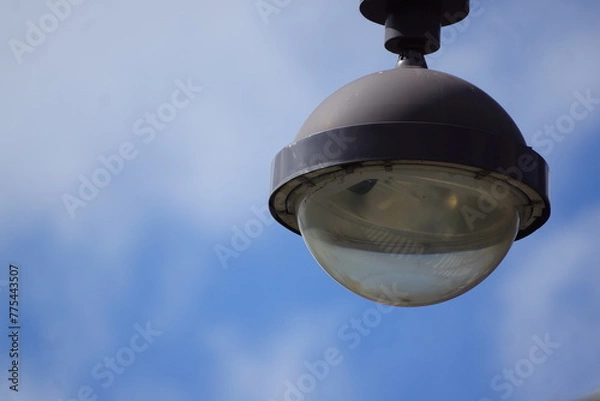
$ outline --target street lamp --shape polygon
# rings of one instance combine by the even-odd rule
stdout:
[[[427,68],[424,56],[438,50],[441,27],[461,21],[469,12],[469,0],[361,0],[360,11],[368,20],[385,25],[385,48],[399,56],[396,68],[363,77],[341,88],[324,101],[307,119],[293,142],[278,153],[273,162],[269,207],[274,218],[288,229],[302,235],[311,253],[326,272],[346,288],[368,299],[395,306],[418,306],[439,303],[465,293],[486,278],[502,261],[514,241],[529,235],[546,222],[550,214],[547,184],[548,168],[544,159],[527,145],[519,129],[504,109],[482,90],[459,78]]]

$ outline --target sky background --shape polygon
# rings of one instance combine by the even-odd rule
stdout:
[[[516,243],[500,267],[484,282],[459,298],[432,307],[382,309],[339,286],[318,267],[300,238],[263,215],[269,192],[270,167],[273,156],[291,141],[309,113],[334,90],[359,77],[393,67],[396,57],[383,49],[383,28],[365,20],[358,11],[358,1],[271,0],[278,13],[261,15],[254,0],[80,1],[66,8],[32,0],[5,0],[0,7],[0,294],[0,386],[0,399],[25,401],[92,400],[308,400],[572,400],[600,388],[600,188],[597,174],[600,169],[600,3],[596,0],[472,0],[473,13],[462,24],[444,29],[442,49],[428,59],[429,67],[462,77],[489,93],[512,115],[530,145],[545,157],[551,168],[552,219],[537,233]],[[9,391],[8,264],[20,266],[20,392]],[[568,133],[550,137],[543,127],[566,121],[581,96],[596,99]],[[111,181],[69,212],[64,199],[77,196],[83,181],[94,177]],[[231,248],[235,233],[251,225],[254,235],[222,264],[214,249]],[[101,176],[102,161],[122,152],[129,157],[106,178]],[[146,114],[177,110],[160,130],[143,122]],[[311,384],[308,367],[325,358],[336,361]],[[39,28],[41,21],[50,31],[41,37],[29,32],[28,20]],[[527,377],[512,383],[504,374],[523,368]],[[370,318],[372,329],[353,329],[352,320]],[[544,355],[536,345],[540,341],[553,344]],[[545,361],[531,365],[532,352]],[[105,364],[113,358],[117,365],[112,372]],[[47,17],[53,8],[60,18]],[[164,105],[174,100],[181,108]]]

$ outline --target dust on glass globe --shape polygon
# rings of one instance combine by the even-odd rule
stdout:
[[[499,265],[509,250],[517,234],[520,222],[516,199],[508,189],[490,200],[495,178],[479,178],[471,171],[436,166],[407,165],[397,166],[390,172],[374,168],[367,168],[321,181],[298,205],[297,212],[299,229],[312,255],[327,273],[346,288],[364,297],[380,303],[401,306],[415,306],[435,304],[458,296],[477,285]]]

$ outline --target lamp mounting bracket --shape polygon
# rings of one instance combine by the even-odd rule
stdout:
[[[433,53],[440,48],[440,31],[442,26],[447,26],[461,21],[469,14],[469,0],[361,0],[360,11],[364,17],[371,21],[385,26],[385,48],[391,52],[398,54],[408,50],[413,50],[425,54]]]

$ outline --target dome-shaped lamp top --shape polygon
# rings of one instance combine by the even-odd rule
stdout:
[[[321,103],[305,122],[296,137],[296,141],[317,133],[339,128],[370,124],[404,122],[417,122],[464,127],[495,135],[499,135],[516,146],[526,146],[523,136],[511,117],[495,100],[473,84],[449,74],[418,67],[400,67],[394,69],[376,73],[363,77],[350,83],[338,90]]]

